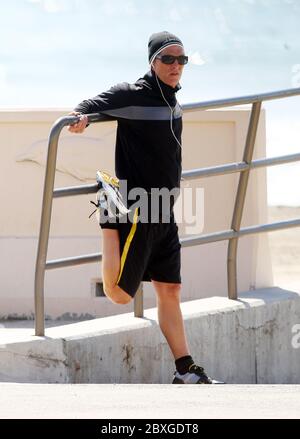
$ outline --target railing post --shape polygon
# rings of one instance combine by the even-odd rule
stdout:
[[[228,288],[228,298],[236,300],[237,298],[237,253],[238,237],[234,237],[229,239],[228,247],[227,262]],[[248,182],[251,166],[248,169],[243,171],[240,175],[232,220],[231,227],[234,231],[238,232],[240,228],[243,210],[245,201]],[[251,164],[254,148],[261,107],[261,101],[253,103],[251,113],[244,153],[243,161],[248,164]]]
[[[141,282],[137,291],[134,297],[134,316],[136,317],[140,317],[140,318],[144,316],[143,305],[143,283]]]
[[[39,237],[36,263],[35,278],[35,336],[44,336],[45,329],[44,318],[44,281],[48,244],[51,216],[54,184],[58,141],[60,133],[63,127],[77,120],[75,116],[69,116],[58,119],[57,122],[52,127],[49,138],[45,178],[44,183],[43,198],[41,216]]]

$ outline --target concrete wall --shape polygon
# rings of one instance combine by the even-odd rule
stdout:
[[[47,329],[45,337],[34,337],[32,329],[0,329],[0,381],[13,382],[58,383],[171,383],[174,370],[174,361],[169,348],[159,328],[156,309],[148,309],[145,314],[145,318],[135,318],[132,313],[98,319]],[[239,301],[230,300],[224,297],[213,297],[183,303],[181,307],[192,355],[197,364],[202,365],[211,377],[231,383],[279,383],[300,383],[300,294],[275,288],[241,293]]]
[[[50,129],[56,119],[68,113],[71,109],[55,110],[42,110],[21,111],[0,110],[0,140],[1,146],[0,179],[1,190],[0,243],[1,278],[0,299],[0,318],[15,317],[33,317],[34,309],[33,297],[35,264],[47,151],[47,141]],[[184,114],[183,165],[184,170],[238,161],[242,159],[250,112],[249,105],[232,109],[205,111]],[[131,312],[132,305],[114,305],[106,298],[95,297],[93,280],[101,278],[101,267],[99,263],[46,272],[45,287],[45,311],[49,318],[84,318]],[[65,128],[60,138],[55,186],[60,187],[94,182],[95,170],[102,169],[114,173],[115,122],[91,125],[82,136],[71,135]],[[93,207],[89,202],[94,195],[55,200],[53,206],[48,259],[92,253],[101,251],[101,234],[94,218],[88,219]],[[182,301],[211,296],[226,296],[226,260],[228,243],[223,242],[182,249]],[[228,175],[183,182],[182,187],[203,188],[204,202],[202,213],[203,228],[199,225],[197,233],[206,233],[230,228],[231,219],[239,174]],[[238,286],[239,292],[273,285],[267,234],[241,238],[238,249]],[[267,222],[267,197],[265,168],[253,172],[250,178],[242,226]],[[254,158],[265,157],[265,112],[261,112]],[[144,283],[144,308],[155,307],[155,294],[151,283]],[[180,236],[184,236],[190,230],[185,223],[179,225]]]

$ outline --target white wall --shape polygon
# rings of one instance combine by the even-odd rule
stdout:
[[[33,316],[34,274],[47,151],[47,141],[50,129],[56,119],[68,113],[71,109],[55,110],[0,110],[0,143],[1,147],[0,178],[1,191],[0,240],[1,281],[0,296],[0,318],[11,316]],[[184,114],[183,151],[183,169],[200,168],[242,160],[250,112],[250,105],[229,109],[202,111]],[[106,298],[95,298],[91,286],[92,280],[101,276],[101,264],[90,264],[82,266],[48,271],[45,277],[45,313],[51,318],[61,318],[64,314],[75,317],[104,316],[132,311],[133,305],[114,305]],[[115,121],[91,125],[83,135],[72,135],[65,128],[60,136],[55,187],[93,183],[96,169],[103,169],[114,174],[114,157]],[[92,253],[101,251],[101,232],[94,217],[87,219],[94,207],[88,201],[95,199],[93,194],[54,200],[53,205],[48,259]],[[227,275],[226,262],[228,241],[182,249],[182,301],[227,294]],[[198,233],[207,233],[230,228],[235,196],[239,174],[233,174],[182,182],[182,187],[202,187],[204,191],[203,227]],[[267,234],[241,238],[238,247],[238,288],[239,292],[273,285],[272,273]],[[266,169],[252,171],[249,181],[248,191],[242,223],[242,227],[267,222],[267,202]],[[265,114],[264,109],[261,114],[256,143],[254,158],[265,157]],[[155,306],[155,293],[150,283],[144,283],[144,303],[146,308]],[[179,224],[180,236],[186,233],[186,224]]]

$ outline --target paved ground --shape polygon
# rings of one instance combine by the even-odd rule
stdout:
[[[35,325],[35,321],[27,319],[28,320],[16,319],[10,319],[4,320],[0,319],[0,329],[13,329],[11,328],[18,329],[16,328],[22,329],[20,328],[34,329]],[[82,321],[87,321],[85,320],[79,320],[73,319],[75,320],[45,320],[45,328],[56,327],[54,326],[59,326],[76,323]]]
[[[216,386],[178,385],[98,384],[30,384],[0,383],[0,419],[12,419],[16,418],[29,419],[49,418],[60,419],[65,418],[78,419],[148,419],[189,419],[266,418],[300,418],[300,385],[220,385]]]
[[[35,335],[35,320],[24,320],[20,319],[12,320],[14,319],[4,320],[0,319],[0,343],[6,343],[8,340],[19,341]],[[53,327],[61,326],[65,325],[72,324],[82,321],[83,320],[69,320],[65,321],[61,320],[45,320],[45,329]]]

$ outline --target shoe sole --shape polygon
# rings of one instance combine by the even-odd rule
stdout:
[[[109,198],[114,204],[120,212],[119,214],[112,214],[112,216],[116,216],[125,215],[131,211],[127,209],[122,200],[122,196],[119,191],[119,180],[102,171],[96,171],[96,179],[100,190],[103,189],[106,193]]]
[[[184,381],[176,377],[175,377],[172,382],[172,384],[187,384]],[[214,380],[212,380],[212,383],[205,383],[201,382],[195,383],[193,384],[226,384],[225,382]]]

